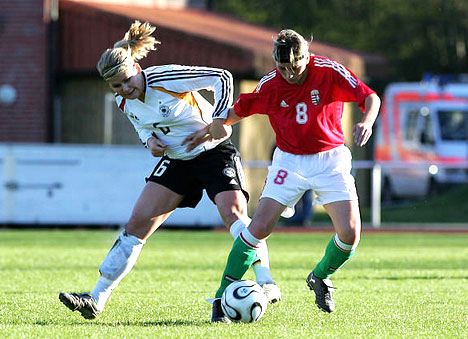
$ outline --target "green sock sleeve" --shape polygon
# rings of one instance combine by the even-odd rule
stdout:
[[[230,253],[228,257],[227,263],[224,271],[220,286],[216,293],[216,298],[220,298],[227,286],[234,281],[242,279],[242,278],[253,262],[256,257],[256,253],[257,249],[249,246],[244,243],[241,239],[241,237],[237,237],[234,243]]]
[[[354,254],[356,250],[350,251],[344,251],[338,248],[335,243],[333,235],[326,248],[325,254],[321,260],[313,270],[315,275],[320,278],[324,279],[328,278],[345,264]]]

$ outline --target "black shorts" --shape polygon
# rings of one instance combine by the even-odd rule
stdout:
[[[204,188],[212,202],[219,192],[234,190],[241,190],[248,201],[249,197],[245,184],[245,178],[240,159],[240,154],[230,141],[226,140],[213,149],[204,152],[200,154],[195,158],[190,160],[185,160],[171,159],[167,156],[163,156],[146,181],[151,181],[162,185],[179,194],[184,196],[184,198],[178,207],[190,207],[194,208],[202,198]]]

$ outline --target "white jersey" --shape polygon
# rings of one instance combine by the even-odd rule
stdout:
[[[146,82],[145,103],[137,99],[129,100],[116,94],[116,102],[119,107],[127,116],[135,128],[144,146],[154,132],[158,138],[167,145],[166,155],[171,158],[185,160],[193,159],[202,152],[216,147],[219,143],[228,138],[230,134],[224,139],[204,142],[190,152],[186,151],[187,145],[181,146],[182,141],[191,134],[205,127],[212,122],[213,118],[227,118],[228,111],[232,104],[233,96],[233,81],[232,76],[228,71],[215,68],[172,65],[150,67],[142,71]],[[203,89],[214,91],[214,106],[201,96],[197,91]]]

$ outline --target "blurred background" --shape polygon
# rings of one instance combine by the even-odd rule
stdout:
[[[281,29],[291,28],[311,39],[310,52],[340,61],[375,90],[384,101],[371,143],[359,150],[351,144],[352,127],[362,114],[355,104],[347,104],[343,122],[348,146],[353,151],[355,176],[360,198],[364,225],[371,227],[468,227],[468,101],[468,2],[459,0],[368,0],[350,1],[328,0],[276,1],[248,0],[0,0],[2,10],[0,17],[0,224],[6,226],[78,225],[111,226],[125,224],[146,177],[157,162],[141,144],[132,126],[115,105],[108,86],[99,76],[95,66],[102,52],[122,37],[134,20],[149,21],[157,27],[155,35],[163,44],[141,61],[143,67],[164,64],[182,64],[225,68],[235,76],[235,94],[252,91],[259,79],[274,67],[271,40]],[[265,116],[254,116],[236,125],[232,139],[242,153],[251,200],[248,208],[252,216],[255,211],[275,142],[274,135]],[[223,225],[215,208],[206,197],[195,210],[179,209],[166,223],[175,226],[214,227]],[[296,216],[289,220],[280,220],[283,226],[319,227],[330,222],[322,209],[312,207],[313,191],[298,206]]]

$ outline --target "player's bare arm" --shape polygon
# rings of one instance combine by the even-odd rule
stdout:
[[[187,144],[187,152],[189,152],[199,145],[206,141],[214,139],[211,133],[211,128],[213,123],[209,125],[198,131],[193,133],[184,139],[181,145]],[[219,128],[219,133],[215,135],[221,135],[221,137],[215,139],[221,139],[227,136],[230,132],[229,130],[231,127],[222,123],[218,122],[215,124],[221,124],[215,128]],[[214,121],[222,120],[224,123],[225,119],[217,119]]]
[[[167,145],[166,145],[159,139],[153,134],[153,136],[147,139],[147,146],[149,150],[150,148],[151,154],[155,157],[159,157],[163,156],[166,149],[167,149]]]
[[[188,136],[182,141],[181,145],[187,144],[187,148],[186,151],[189,152],[199,145],[206,141],[211,140],[212,138],[209,132],[211,124],[210,124],[201,129],[200,130],[193,133]]]
[[[372,134],[372,128],[377,117],[379,112],[381,101],[377,94],[373,93],[365,99],[365,112],[361,121],[354,126],[353,131],[354,140],[356,145],[360,147],[364,146],[370,138]]]
[[[187,152],[189,152],[202,143],[208,140],[215,139],[221,139],[228,135],[230,126],[236,123],[242,119],[241,117],[237,116],[233,108],[230,108],[227,119],[216,119],[209,125],[198,131],[193,133],[184,139],[181,145],[187,144]]]
[[[210,129],[210,133],[213,139],[221,139],[225,137],[228,133],[228,126],[230,126],[240,121],[242,118],[237,115],[232,107],[229,110],[228,117],[225,119],[215,119],[211,125]]]
[[[238,116],[235,112],[234,108],[232,106],[229,110],[228,116],[225,122],[226,125],[231,126],[235,124],[244,118]]]

